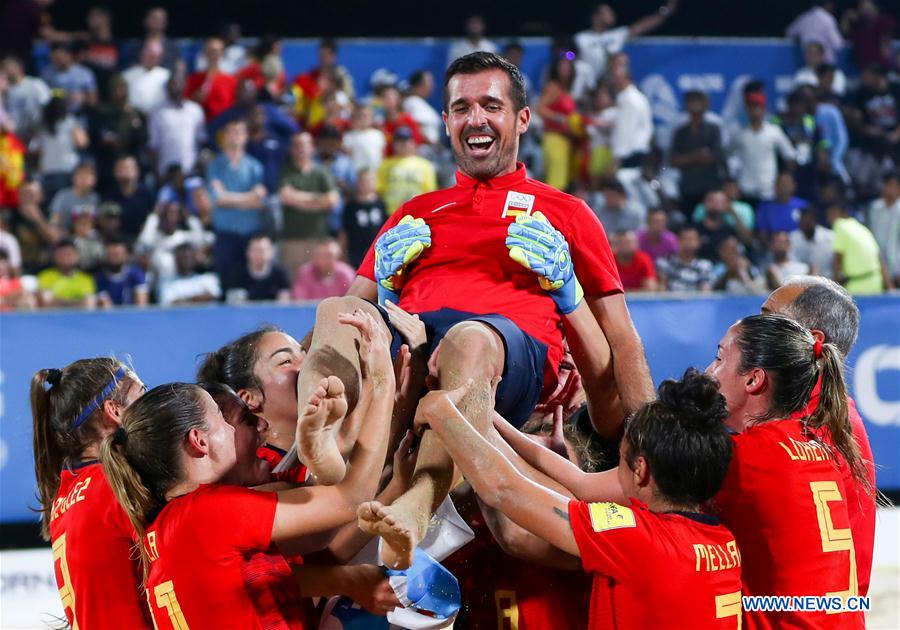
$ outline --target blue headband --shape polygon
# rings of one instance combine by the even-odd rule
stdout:
[[[125,367],[120,367],[118,371],[114,374],[113,379],[104,388],[100,393],[96,395],[88,405],[79,415],[72,424],[70,431],[73,431],[83,424],[101,405],[111,394],[115,389],[119,383],[125,376],[127,372]]]

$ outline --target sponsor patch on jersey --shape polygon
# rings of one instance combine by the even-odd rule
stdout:
[[[535,196],[530,194],[513,191],[509,191],[506,198],[502,214],[502,218],[510,217],[514,218],[521,215],[530,215],[535,201]]]
[[[589,503],[589,509],[592,525],[594,532],[602,532],[621,528],[636,527],[636,523],[634,513],[630,508],[609,502],[601,503]]]

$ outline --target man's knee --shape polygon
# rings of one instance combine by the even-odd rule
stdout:
[[[463,363],[474,362],[484,365],[491,365],[496,372],[502,371],[504,352],[503,343],[498,334],[494,330],[484,323],[475,321],[464,321],[453,326],[447,333],[441,341],[438,357],[438,367],[445,365],[449,367]]]

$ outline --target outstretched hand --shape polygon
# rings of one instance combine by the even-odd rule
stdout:
[[[463,385],[451,390],[437,390],[429,392],[421,399],[417,408],[414,420],[414,430],[418,435],[430,428],[433,423],[442,421],[459,413],[458,404],[469,391],[473,384],[473,379],[468,379]]]
[[[393,373],[393,366],[390,354],[390,341],[384,325],[367,312],[361,309],[357,309],[350,313],[338,313],[338,319],[340,323],[355,327],[359,333],[359,352],[360,368],[363,378],[375,378],[381,380],[390,379],[390,386],[394,386]]]

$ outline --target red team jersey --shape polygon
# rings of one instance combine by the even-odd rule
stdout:
[[[135,546],[134,529],[114,496],[100,464],[91,462],[71,470],[62,470],[59,490],[51,512],[50,529],[56,579],[68,623],[73,629],[151,628],[150,620],[145,607],[141,586],[141,571]]]
[[[575,269],[586,296],[597,297],[622,292],[614,258],[599,220],[583,201],[528,177],[521,162],[514,172],[481,183],[457,170],[457,184],[450,188],[418,196],[401,206],[385,223],[379,235],[408,215],[424,219],[431,229],[432,244],[410,268],[402,287],[400,306],[409,312],[420,313],[446,308],[478,314],[500,314],[511,320],[527,333],[548,347],[545,387],[555,383],[555,375],[562,356],[561,318],[553,300],[539,286],[535,274],[509,258],[505,242],[508,227],[518,215],[541,211],[568,242]],[[359,274],[374,281],[374,243],[359,268]]]
[[[443,561],[444,566],[456,576],[460,585],[462,608],[456,622],[457,627],[469,630],[550,630],[586,628],[590,596],[590,581],[583,572],[554,570],[523,561],[505,554],[492,536],[486,525],[480,521],[471,525],[477,538]]]
[[[281,481],[298,484],[306,482],[308,477],[308,469],[304,464],[300,463],[285,471],[271,474],[272,481]],[[269,443],[265,443],[257,449],[256,456],[270,463],[270,470],[273,470],[282,460],[286,454],[286,451]]]
[[[849,466],[841,457],[838,462],[843,478],[850,524],[856,555],[859,595],[867,595],[870,580],[874,549],[876,505],[874,494],[866,490],[865,486],[855,479]],[[853,432],[866,468],[868,478],[871,488],[876,488],[874,460],[871,447],[864,423],[852,398],[848,396],[847,400],[849,416]],[[812,414],[818,406],[822,380],[818,381],[812,393],[807,408],[792,415],[797,420]],[[827,432],[822,431],[821,436],[827,439]]]
[[[303,629],[303,614],[296,582],[286,561],[271,545],[271,534],[277,502],[277,494],[224,485],[205,485],[188,494],[171,500],[148,528],[144,541],[151,560],[146,593],[157,630],[182,630],[190,628]]]
[[[731,532],[712,518],[697,514],[654,513],[639,501],[632,499],[630,508],[613,503],[588,503],[576,500],[570,501],[568,511],[573,533],[579,549],[584,570],[593,575],[590,623],[590,630],[632,628],[639,630],[655,628],[678,629],[735,629],[740,627],[741,599],[741,554]]]
[[[800,420],[787,419],[762,423],[734,436],[734,454],[725,483],[714,500],[724,523],[733,531],[744,556],[743,595],[808,596],[858,595],[858,585],[854,541],[851,535],[843,477],[829,450],[804,431]],[[863,628],[863,613],[787,612],[746,611],[745,618],[747,629],[786,627],[797,628]]]

